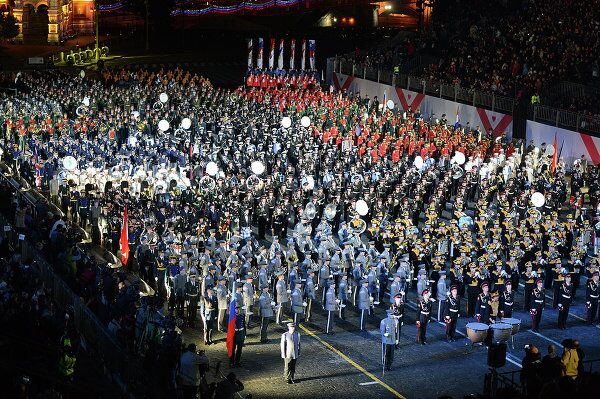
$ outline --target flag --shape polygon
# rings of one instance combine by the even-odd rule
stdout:
[[[275,39],[271,37],[270,42],[269,63],[269,68],[272,69],[273,69],[274,65],[274,59],[275,43]]]
[[[41,186],[41,178],[42,176],[41,165],[39,164],[37,147],[36,145],[34,148],[34,164],[36,172],[35,183],[36,181],[36,187],[40,188]]]
[[[309,57],[310,69],[315,71],[316,67],[315,55],[316,49],[316,45],[315,40],[309,40]]]
[[[552,157],[552,161],[551,172],[554,173],[555,173],[557,161],[557,134],[555,131],[554,144],[554,152]]]
[[[291,39],[290,44],[290,58],[289,69],[292,70],[294,69],[295,65],[295,39]]]
[[[385,90],[383,96],[383,110],[384,112],[387,108],[387,90]]]
[[[253,39],[251,38],[249,39],[248,40],[248,67],[251,68],[253,67]]]
[[[282,37],[279,42],[278,59],[278,69],[282,70],[284,67],[284,61],[283,57],[284,53],[284,40]]]
[[[459,108],[460,107],[457,107],[456,115],[456,119],[454,127],[456,128],[454,129],[458,129],[460,126]]]
[[[230,303],[228,325],[227,330],[226,345],[228,352],[228,356],[231,357],[233,353],[234,339],[236,324],[236,315],[235,311],[236,305],[236,297],[234,293]]]
[[[361,132],[362,133],[359,123],[358,125],[357,123],[355,131],[357,137],[361,136]]]
[[[128,225],[127,206],[125,206],[124,210],[122,227],[121,234],[119,242],[121,253],[121,260],[124,266],[126,265],[129,257],[129,253],[128,232]]]
[[[306,39],[303,39],[302,43],[301,52],[301,68],[299,69],[303,70],[305,69],[305,65],[306,49]]]
[[[257,63],[257,67],[258,69],[262,69],[263,67],[263,55],[264,43],[263,38],[259,38],[258,41],[258,46]]]

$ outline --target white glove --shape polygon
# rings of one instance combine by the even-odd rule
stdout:
[[[271,304],[271,306],[276,306],[276,302],[272,301]]]
[[[389,336],[389,333],[384,333],[384,336],[387,337]]]

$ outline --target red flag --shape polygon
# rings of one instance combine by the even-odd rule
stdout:
[[[551,169],[552,167],[552,173],[555,173],[557,160],[557,151],[558,153],[557,144],[557,135],[555,131],[554,144],[554,151],[552,159],[552,164]]]
[[[129,256],[129,252],[130,252],[129,248],[128,237],[128,223],[127,206],[125,206],[124,211],[122,228],[119,242],[121,253],[121,259],[124,266],[126,266]]]

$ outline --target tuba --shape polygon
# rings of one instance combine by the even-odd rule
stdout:
[[[200,179],[199,184],[201,190],[209,192],[213,192],[214,191],[216,187],[216,183],[214,179],[210,176],[206,175]]]
[[[327,205],[324,210],[323,215],[326,220],[331,221],[333,220],[336,214],[336,205],[332,203],[331,203]]]
[[[452,167],[452,178],[456,180],[460,179],[464,174],[464,170],[463,169],[460,165],[456,164],[455,163]]]
[[[357,217],[350,222],[349,227],[350,233],[353,234],[359,235],[366,231],[367,226],[366,222],[362,219]]]
[[[77,116],[81,117],[85,115],[85,107],[82,105],[81,105],[77,107],[76,112],[75,112]]]
[[[527,210],[528,217],[529,216],[535,218],[536,223],[538,223],[541,221],[542,217],[542,215],[540,211],[534,207],[532,207]]]
[[[303,212],[303,217],[307,219],[314,219],[316,216],[317,210],[315,205],[311,202],[309,202],[306,206]]]

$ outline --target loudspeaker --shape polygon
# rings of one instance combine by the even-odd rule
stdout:
[[[488,366],[493,368],[497,368],[505,366],[506,362],[506,355],[507,347],[506,343],[493,343],[488,347],[488,351],[487,362]]]

